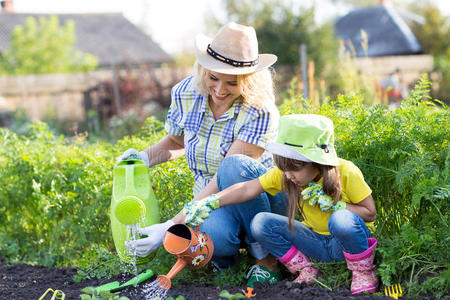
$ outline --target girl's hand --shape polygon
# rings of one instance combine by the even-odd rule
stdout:
[[[218,197],[215,193],[207,197],[197,201],[193,201],[186,203],[183,209],[183,214],[186,214],[185,222],[194,226],[199,226],[203,224],[204,220],[208,218],[211,211],[219,207],[220,206]]]
[[[311,206],[313,206],[318,203],[319,197],[320,195],[324,194],[322,187],[322,185],[313,183],[311,182],[308,187],[304,189],[301,193],[302,197],[304,201],[308,201]]]
[[[321,211],[326,212],[334,211],[334,200],[329,196],[325,194],[320,196],[318,201]]]

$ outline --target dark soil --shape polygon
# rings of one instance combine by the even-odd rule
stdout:
[[[122,283],[131,278],[131,276],[119,276],[109,279],[96,279],[86,280],[76,284],[72,279],[77,272],[77,268],[65,268],[61,267],[53,268],[48,268],[40,266],[33,266],[22,264],[7,264],[0,260],[0,299],[17,300],[23,299],[30,300],[37,300],[49,288],[61,290],[65,293],[65,299],[80,299],[81,289],[90,286],[98,286],[113,281],[117,280]],[[273,285],[267,285],[255,284],[256,297],[251,298],[255,300],[260,299],[280,300],[297,299],[393,299],[385,296],[365,295],[352,295],[349,290],[329,291],[325,289],[296,284],[285,280]],[[167,296],[171,296],[174,298],[181,295],[187,300],[196,299],[226,299],[219,297],[220,291],[227,290],[232,294],[239,293],[243,287],[232,287],[226,286],[222,287],[208,286],[198,283],[192,284],[186,283],[182,283],[169,289]],[[144,288],[152,279],[136,287],[130,287],[120,292],[120,295],[129,297],[131,299],[146,299],[146,295],[144,295]],[[49,300],[52,295],[47,295],[44,299]],[[419,299],[432,299],[434,298],[420,297]]]

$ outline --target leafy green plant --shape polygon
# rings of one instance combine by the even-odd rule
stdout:
[[[222,290],[219,295],[219,297],[229,299],[242,299],[247,298],[246,296],[241,293],[238,293],[232,294],[226,290]]]
[[[81,299],[82,300],[129,300],[129,298],[124,296],[121,296],[117,293],[112,293],[108,291],[102,291],[98,292],[94,287],[87,287],[81,290],[81,291],[85,293],[80,295]]]
[[[131,273],[127,265],[124,264],[117,255],[112,253],[107,249],[97,245],[94,245],[91,251],[85,251],[81,257],[78,261],[78,270],[76,274],[73,279],[75,282],[79,282],[84,279],[101,278],[110,278],[115,275],[122,273],[129,272]]]

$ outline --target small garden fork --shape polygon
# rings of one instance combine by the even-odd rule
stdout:
[[[397,299],[403,295],[402,289],[400,284],[396,284],[388,287],[385,287],[385,295],[391,297],[395,299]]]

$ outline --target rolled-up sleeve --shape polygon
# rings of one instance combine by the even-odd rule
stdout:
[[[183,107],[181,103],[181,94],[180,90],[182,86],[181,84],[178,84],[172,88],[171,93],[171,97],[172,101],[166,118],[165,127],[166,132],[171,135],[180,136],[184,134],[184,130],[181,126],[183,117]]]
[[[248,143],[256,145],[260,147],[265,148],[268,143],[274,141],[277,133],[277,128],[279,117],[279,113],[276,107],[274,106],[267,109],[257,109],[249,110],[249,118],[240,129],[236,138]]]

